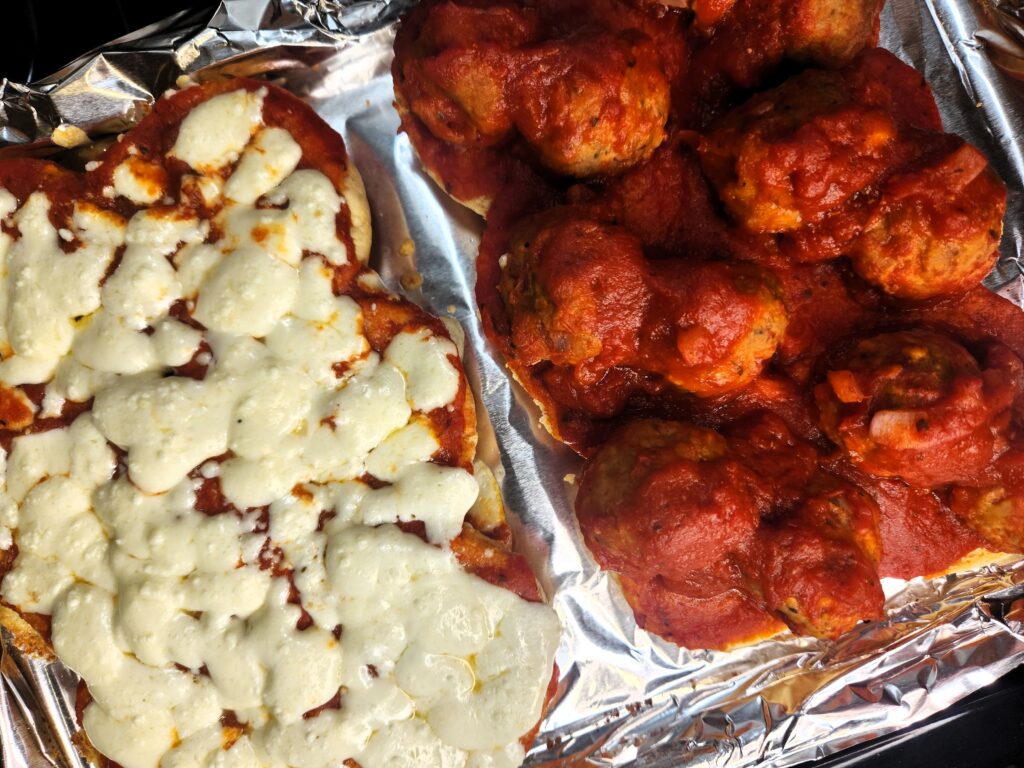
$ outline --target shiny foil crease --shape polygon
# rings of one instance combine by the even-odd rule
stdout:
[[[1024,661],[1024,558],[1011,558],[959,575],[907,583],[885,579],[889,620],[857,629],[833,644],[788,635],[730,652],[685,651],[638,629],[613,577],[601,572],[585,548],[572,513],[573,478],[581,463],[540,429],[532,401],[507,378],[501,361],[483,338],[473,300],[474,260],[482,222],[446,197],[421,172],[406,136],[398,134],[389,71],[393,23],[409,0],[224,0],[214,14],[181,14],[82,57],[53,76],[29,86],[0,82],[0,152],[51,154],[50,134],[61,124],[82,127],[97,141],[130,125],[183,74],[205,77],[264,74],[301,95],[341,134],[363,175],[374,214],[373,264],[393,287],[414,270],[424,277],[421,289],[405,292],[441,317],[452,316],[465,328],[466,369],[482,404],[480,455],[497,473],[517,540],[562,619],[565,635],[557,659],[561,677],[558,694],[527,761],[530,765],[655,766],[791,766],[906,727],[950,705]],[[986,284],[1024,307],[1024,280],[1021,269],[1024,209],[1024,13],[1017,0],[890,0],[883,15],[882,44],[921,70],[934,88],[946,127],[980,146],[1009,185],[1010,199],[1000,262]],[[75,676],[49,659],[25,651],[5,628],[0,671],[0,743],[4,768],[94,765],[76,746]],[[415,254],[402,246],[407,238],[416,243]]]

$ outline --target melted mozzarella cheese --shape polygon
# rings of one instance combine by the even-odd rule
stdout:
[[[83,244],[72,253],[63,253],[58,244],[59,236],[49,218],[50,202],[43,192],[32,194],[12,219],[22,236],[10,245],[5,257],[6,274],[3,283],[2,339],[12,352],[0,362],[0,379],[9,384],[40,383],[52,377],[57,364],[70,348],[75,335],[74,319],[94,312],[100,305],[100,281],[124,237],[124,223],[113,214],[86,206],[76,207],[72,220],[75,235]]]
[[[261,131],[245,151],[236,169],[225,186],[224,191],[225,196],[242,204],[251,204],[275,187],[295,170],[302,155],[301,148],[288,132],[279,128],[268,128]]]
[[[385,352],[385,358],[405,374],[408,384],[408,395],[412,408],[426,412],[444,406],[455,398],[459,388],[460,376],[449,357],[457,357],[457,349],[449,339],[437,336],[422,328],[417,330],[400,332],[392,341]]]
[[[11,384],[48,381],[42,411],[57,416],[67,401],[95,402],[67,427],[15,437],[9,456],[0,451],[0,544],[19,547],[14,567],[0,585],[0,597],[24,610],[50,613],[54,649],[87,683],[94,700],[84,710],[84,727],[97,748],[127,768],[334,768],[350,757],[362,766],[514,766],[524,758],[518,739],[539,718],[559,631],[554,613],[466,573],[447,547],[479,494],[470,471],[431,463],[441,446],[429,412],[454,407],[462,384],[452,342],[422,327],[398,333],[382,355],[370,348],[359,303],[333,291],[333,265],[351,258],[334,229],[342,198],[322,173],[296,169],[302,151],[287,131],[262,127],[262,92],[235,91],[210,99],[185,118],[171,153],[200,172],[182,181],[223,206],[212,223],[170,206],[137,212],[128,223],[89,207],[76,209],[71,252],[61,251],[45,195],[36,193],[22,206],[0,189],[0,212],[21,235],[0,234],[0,260],[7,274],[0,288],[0,378]],[[152,194],[129,164],[114,170],[118,193],[139,204]],[[424,522],[429,544],[389,524],[413,520]],[[193,359],[207,368],[199,380],[171,374]],[[352,189],[345,188],[354,221],[369,222]],[[244,729],[222,725],[223,710],[232,710]],[[359,259],[369,236],[352,234]],[[103,282],[122,243],[122,259]],[[180,315],[184,305],[202,328]]]
[[[200,290],[193,316],[211,330],[237,334],[249,331],[260,337],[267,335],[293,304],[298,287],[298,277],[294,268],[262,250],[246,248],[235,251],[225,258],[214,268]]]
[[[197,171],[215,171],[237,160],[249,143],[250,138],[262,123],[264,90],[254,91],[237,90],[216,96],[202,103],[192,110],[181,123],[176,140],[169,154],[183,161]]]
[[[348,674],[345,683],[353,697],[378,687],[395,687],[414,702],[416,712],[425,715],[425,722],[412,723],[426,753],[461,752],[463,762],[475,750],[502,749],[528,730],[539,718],[559,631],[557,620],[546,606],[526,602],[506,590],[482,582],[463,571],[453,556],[391,526],[373,528],[346,527],[330,538],[327,548],[327,573],[340,594],[341,624],[358,628],[341,636]],[[417,748],[407,754],[402,740],[379,733],[383,745],[400,750],[395,765],[416,766]],[[365,664],[374,664],[377,677],[359,674]],[[377,749],[372,742],[367,745],[367,756],[374,756]]]
[[[320,172],[310,169],[295,171],[267,195],[274,204],[287,204],[290,222],[295,229],[303,249],[322,255],[331,263],[340,265],[348,262],[347,248],[336,236],[336,217],[344,200],[337,192],[330,180]]]
[[[102,290],[102,303],[107,312],[124,318],[132,327],[141,330],[155,319],[165,315],[172,304],[181,297],[181,286],[174,269],[167,257],[174,253],[180,243],[194,243],[202,241],[209,229],[208,223],[167,211],[146,211],[136,214],[129,222],[125,239],[127,247],[117,268],[104,284]]]
[[[149,204],[154,203],[162,198],[164,193],[164,186],[153,173],[149,164],[136,155],[131,155],[115,168],[112,175],[113,185],[115,193],[137,204]]]

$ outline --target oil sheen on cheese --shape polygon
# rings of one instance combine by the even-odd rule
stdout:
[[[41,416],[58,415],[64,402],[93,400],[93,407],[64,428],[18,437],[1,461],[0,544],[18,546],[17,562],[2,584],[2,598],[24,611],[50,614],[56,654],[86,680],[93,700],[84,711],[84,727],[97,748],[126,768],[217,766],[221,768],[336,768],[349,758],[362,766],[489,768],[518,765],[524,756],[519,740],[540,715],[560,630],[553,612],[465,572],[447,547],[479,493],[474,477],[462,469],[430,463],[440,445],[426,414],[452,405],[461,387],[453,343],[422,328],[400,332],[379,355],[362,334],[361,306],[332,292],[330,265],[365,257],[369,232],[353,233],[359,254],[349,253],[333,228],[343,198],[318,170],[297,170],[303,150],[285,130],[262,126],[262,93],[239,90],[204,101],[184,120],[170,153],[197,172],[185,182],[224,204],[215,222],[199,221],[173,205],[141,210],[129,220],[80,203],[71,221],[78,248],[66,254],[48,217],[51,201],[37,191],[21,205],[0,189],[0,215],[20,236],[0,232],[0,379],[8,385],[46,384]],[[165,197],[128,159],[114,171],[114,194],[144,205]],[[212,476],[240,514],[205,514],[195,509],[197,488]],[[167,374],[200,354],[209,359],[202,381]],[[293,582],[260,564],[269,546],[279,552]],[[203,329],[170,316],[172,305],[183,300]],[[426,524],[427,542],[391,524],[414,519]],[[361,230],[370,223],[354,204]]]

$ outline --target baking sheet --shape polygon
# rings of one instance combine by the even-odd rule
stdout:
[[[910,583],[886,580],[890,620],[858,629],[834,643],[789,636],[729,652],[688,652],[638,629],[615,581],[600,570],[587,552],[572,513],[573,477],[580,461],[541,431],[531,399],[509,382],[500,360],[483,338],[473,300],[474,260],[482,222],[447,198],[420,172],[408,139],[398,134],[389,74],[393,22],[406,0],[226,0],[212,16],[182,14],[85,57],[32,87],[4,82],[0,91],[0,140],[10,151],[46,152],[46,138],[60,125],[80,126],[97,138],[130,125],[153,99],[186,73],[266,74],[302,96],[342,134],[367,186],[375,224],[372,263],[394,288],[412,270],[424,276],[421,289],[405,292],[437,314],[457,318],[466,332],[467,370],[481,401],[481,457],[496,469],[516,535],[566,628],[557,660],[561,674],[558,697],[528,758],[531,765],[577,764],[600,766],[789,766],[916,723],[1024,662],[1024,559],[1014,558],[966,574]],[[884,11],[882,43],[922,71],[936,90],[945,125],[982,148],[1011,189],[1001,262],[986,283],[1024,306],[1021,268],[1024,153],[1021,142],[1024,12],[1012,4],[971,0],[891,0]],[[18,651],[7,632],[0,668],[0,742],[4,766],[89,765],[75,747],[74,677],[59,665]],[[415,243],[415,253],[401,247],[407,238]]]

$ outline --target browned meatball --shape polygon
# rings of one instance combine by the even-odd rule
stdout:
[[[894,119],[882,109],[856,103],[843,73],[810,70],[763,94],[759,94],[718,122],[701,143],[700,156],[705,170],[731,216],[747,230],[758,233],[789,233],[823,221],[829,214],[886,174],[899,130]]]
[[[539,36],[539,19],[536,11],[511,3],[467,4],[452,2],[437,2],[418,9],[404,22],[401,44],[397,46],[395,73],[396,96],[400,109],[408,109],[439,139],[457,145],[491,145],[504,139],[514,130],[506,91],[522,47]]]
[[[922,166],[899,173],[888,180],[873,214],[862,235],[853,245],[850,254],[857,272],[890,294],[908,299],[920,299],[962,291],[980,282],[996,263],[1007,191],[977,149],[954,139],[950,150]]]
[[[979,152],[952,135],[942,133],[934,101],[916,72],[885,51],[871,49],[841,71],[809,70],[757,96],[719,120],[702,140],[699,150],[702,164],[730,217],[749,233],[775,234],[782,254],[799,261],[815,261],[850,255],[857,273],[890,294],[904,298],[921,299],[959,291],[978,283],[995,263],[1006,192]]]
[[[928,488],[955,482],[971,482],[1005,449],[1010,406],[1021,389],[1021,361],[1008,349],[999,345],[989,352],[984,370],[974,356],[954,340],[924,329],[879,335],[862,341],[832,364],[825,381],[814,390],[823,429],[846,452],[850,459],[868,472],[883,477],[900,477],[911,485]]]
[[[884,597],[876,570],[881,556],[878,507],[868,495],[854,486],[829,475],[820,474],[811,481],[804,502],[780,523],[765,530],[764,587],[765,601],[797,632],[825,638],[836,638],[861,621],[883,618]]]
[[[711,595],[721,591],[722,571],[726,562],[752,547],[766,492],[752,472],[732,456],[727,440],[718,433],[686,423],[644,419],[628,425],[613,435],[583,470],[576,507],[586,542],[602,567],[645,580],[659,574],[669,585],[694,595],[697,583],[707,582]]]
[[[605,34],[554,41],[531,49],[525,56],[512,90],[513,122],[526,140],[536,149],[542,162],[559,173],[581,177],[615,172],[649,157],[664,139],[670,103],[669,86],[657,51],[648,37],[629,30],[617,35]]]
[[[600,14],[568,25],[571,10],[553,2],[539,8],[511,2],[444,1],[426,3],[409,14],[398,36],[394,66],[396,98],[400,113],[412,113],[437,140],[455,147],[487,147],[511,139],[517,130],[540,162],[559,173],[581,177],[614,172],[647,158],[664,139],[670,99],[666,59],[670,69],[678,68],[679,51],[666,49],[666,58],[642,29],[657,23],[657,14],[643,14],[627,3],[609,2]],[[445,180],[444,169],[434,169]]]
[[[875,43],[879,30],[879,16],[884,0],[790,0],[782,3],[784,7],[784,26],[787,32],[785,56],[798,61],[833,68],[840,67],[848,63],[864,48]]]
[[[645,368],[662,374],[679,388],[703,397],[718,395],[744,386],[759,375],[765,363],[774,353],[785,330],[787,318],[778,283],[770,273],[752,264],[741,262],[710,262],[696,263],[683,260],[665,260],[651,263],[652,300],[643,331],[642,348]]]
[[[757,88],[775,75],[787,59],[834,69],[846,65],[861,51],[876,43],[882,0],[695,0],[696,20],[691,33],[694,49],[689,76],[680,81],[676,101],[684,123],[689,127],[701,127],[741,90]]]
[[[983,537],[994,549],[1005,552],[1024,552],[1024,448],[1015,445],[995,462],[991,479],[977,487],[959,487],[952,489],[951,508],[958,518]]]
[[[511,321],[511,338],[517,359],[526,366],[547,361],[559,366],[575,367],[576,378],[584,382],[597,381],[608,367],[635,361],[640,329],[649,298],[645,262],[639,241],[623,230],[575,215],[570,209],[560,209],[527,221],[513,237],[498,286]]]
[[[508,73],[507,53],[496,47],[489,46],[447,51],[426,60],[414,62],[407,68],[410,86],[406,90],[409,107],[436,137],[454,144],[475,144],[486,146],[503,141],[514,131],[511,113],[505,92]]]

